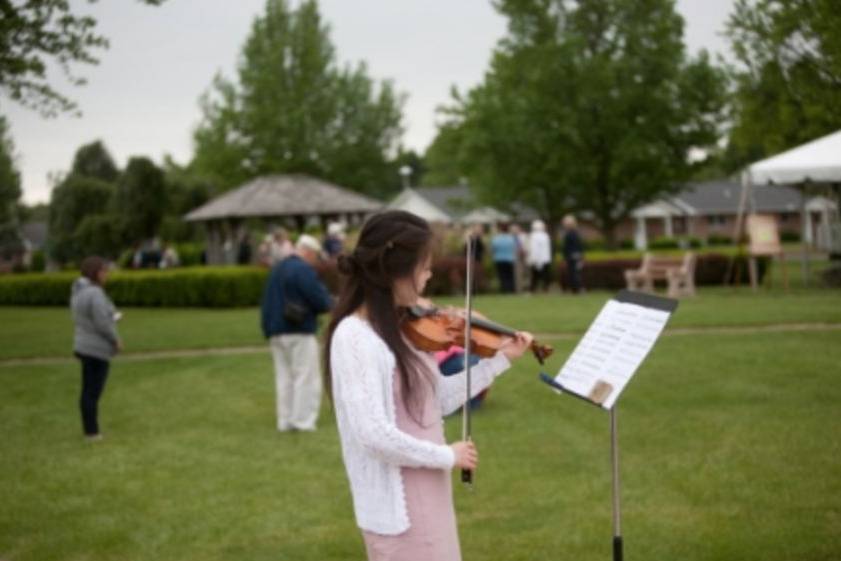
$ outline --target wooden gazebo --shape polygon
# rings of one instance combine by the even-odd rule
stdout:
[[[231,252],[224,249],[234,246],[245,232],[245,220],[260,219],[267,227],[292,224],[299,230],[303,230],[308,223],[316,221],[324,225],[330,220],[340,220],[352,224],[360,222],[368,215],[381,209],[384,203],[320,179],[304,175],[293,174],[265,176],[253,180],[236,189],[225,193],[187,214],[184,220],[204,223],[207,231],[207,264],[220,264],[231,262]]]

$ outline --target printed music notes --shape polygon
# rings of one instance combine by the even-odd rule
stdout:
[[[677,303],[676,301],[646,294],[623,291],[607,302],[556,377],[555,382],[565,390],[577,394],[606,409],[610,409],[647,355],[660,335]]]

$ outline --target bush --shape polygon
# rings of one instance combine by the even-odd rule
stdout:
[[[604,239],[600,238],[589,240],[584,240],[585,251],[602,251],[606,250],[606,243]]]
[[[749,284],[749,278],[747,258],[743,256],[733,257],[717,254],[698,255],[696,263],[695,283],[699,286],[724,284],[728,269],[731,265],[729,282],[734,283]],[[591,262],[585,261],[582,273],[582,281],[585,288],[592,289],[618,290],[625,287],[624,271],[628,269],[638,269],[641,263],[641,259],[617,259]],[[760,257],[758,261],[758,270],[760,284],[768,269],[770,258]],[[568,289],[565,263],[561,263],[558,268],[558,272],[562,288]]]
[[[649,249],[680,249],[679,243],[677,239],[672,237],[658,237],[649,243]]]
[[[711,234],[707,239],[707,245],[713,246],[732,245],[733,241],[732,237],[726,235],[716,234]]]
[[[801,239],[801,235],[797,232],[787,231],[783,231],[780,235],[780,239],[782,243],[799,243]]]
[[[702,242],[699,238],[691,236],[687,236],[679,239],[678,244],[681,249],[697,249],[702,247]]]
[[[426,294],[432,296],[463,294],[465,289],[466,257],[450,257],[444,256],[433,261],[432,270],[432,276],[426,288]],[[484,266],[478,265],[473,268],[475,293],[489,292],[489,277]]]
[[[203,245],[199,243],[180,243],[175,245],[175,249],[178,254],[181,266],[186,267],[201,265],[202,264],[201,260],[204,249]]]
[[[37,250],[33,252],[30,267],[30,271],[35,272],[43,272],[46,267],[46,258],[43,250]]]
[[[230,307],[259,305],[269,270],[255,267],[186,267],[163,270],[116,271],[109,276],[106,291],[117,306],[156,307]],[[61,273],[8,275],[0,278],[0,305],[68,306],[72,282],[79,276],[77,271],[66,271]],[[443,257],[433,262],[433,275],[426,292],[433,296],[460,294],[464,291],[465,258],[461,257]],[[315,267],[331,294],[338,294],[342,282],[335,261],[324,261]],[[488,277],[482,266],[474,268],[477,292],[488,292]]]
[[[268,272],[264,269],[240,267],[220,267],[216,268],[187,268],[162,271],[144,271],[114,272],[109,278],[106,290],[113,301],[120,306],[218,307],[251,306],[259,303]],[[50,274],[30,274],[0,279],[0,305],[68,305],[72,282],[79,276],[75,271]]]

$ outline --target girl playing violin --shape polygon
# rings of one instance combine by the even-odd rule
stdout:
[[[442,378],[431,354],[415,349],[401,333],[407,318],[406,309],[417,303],[430,276],[432,232],[425,220],[404,211],[389,211],[371,217],[363,226],[355,251],[339,258],[339,270],[348,277],[328,327],[326,347],[326,387],[334,402],[344,462],[349,479],[357,524],[361,529],[369,560],[459,561],[461,557],[451,491],[450,470],[457,468],[473,470],[477,467],[478,454],[473,442],[445,443],[442,416],[460,407],[465,399],[465,374]],[[485,388],[532,344],[532,335],[519,331],[492,357],[481,361],[471,369],[474,396]]]

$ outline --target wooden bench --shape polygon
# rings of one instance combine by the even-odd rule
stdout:
[[[696,293],[694,280],[696,256],[693,252],[687,252],[682,259],[671,257],[655,256],[647,252],[643,257],[640,268],[624,271],[627,288],[631,290],[639,290],[654,293],[654,282],[658,280],[667,282],[667,296],[674,298],[685,296],[692,296]]]

